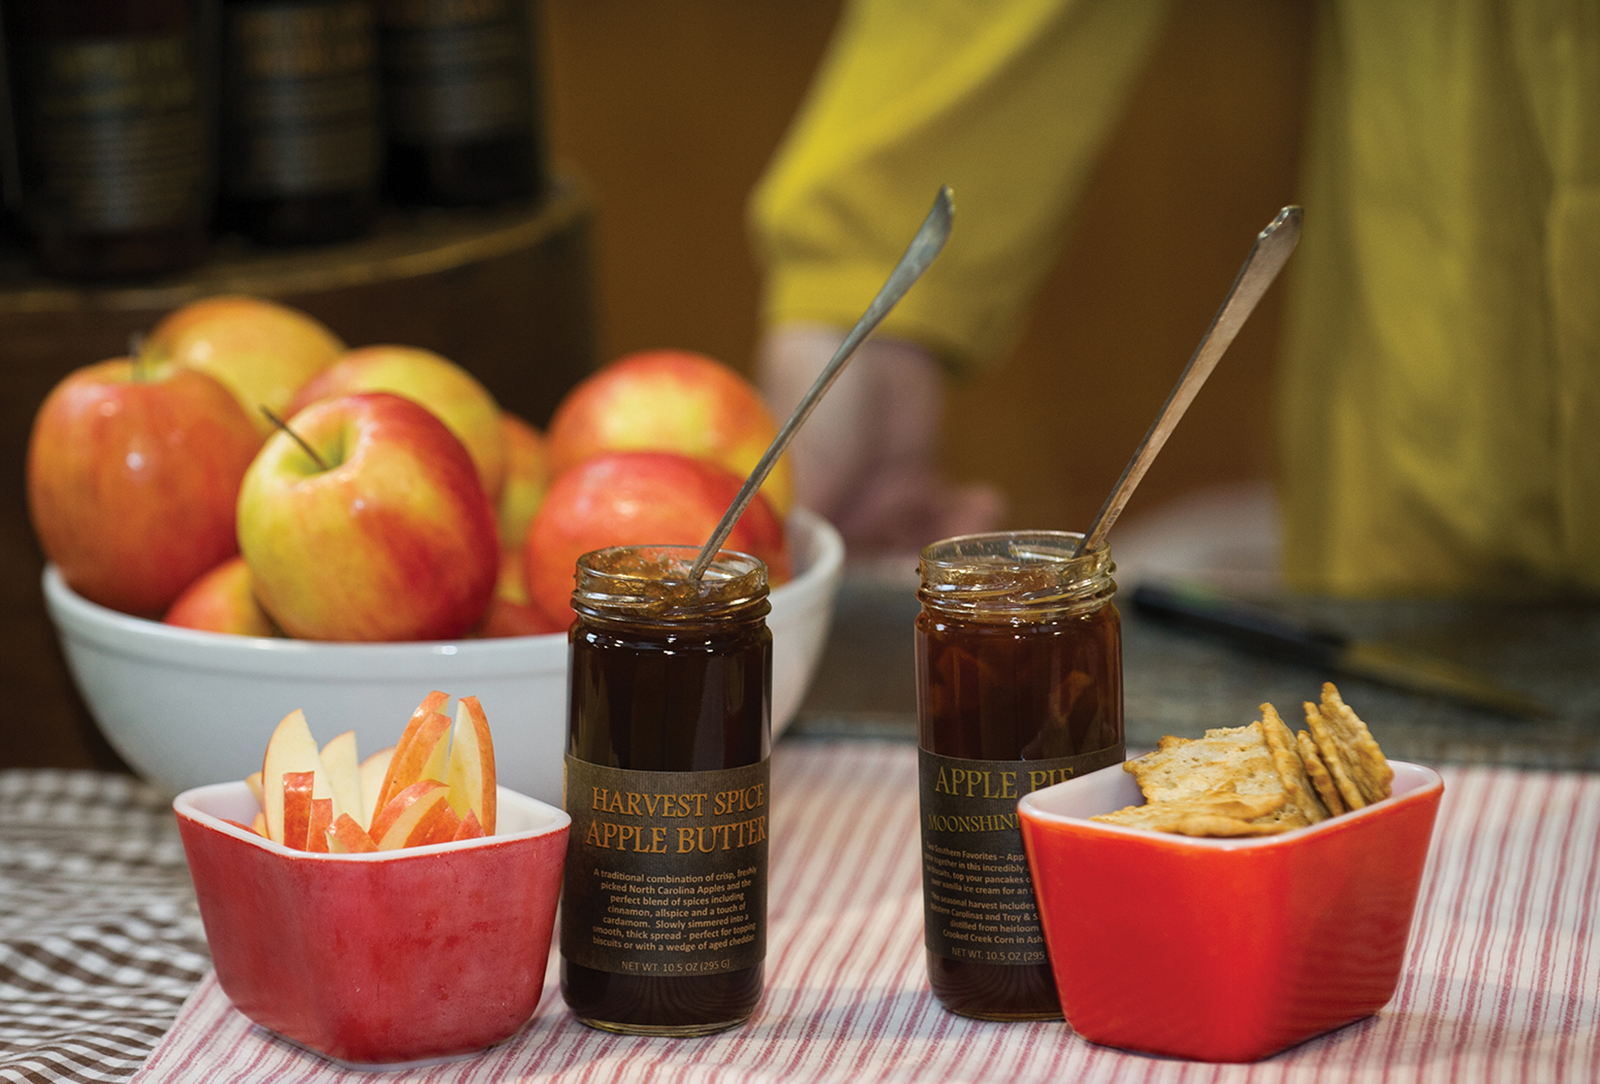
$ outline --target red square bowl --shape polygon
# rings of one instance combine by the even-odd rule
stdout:
[[[1089,821],[1087,817],[1143,802],[1136,780],[1118,765],[1032,793],[1019,802],[1021,829],[1033,877],[1046,943],[1066,1020],[1090,1042],[1149,1053],[1213,1062],[1249,1062],[1377,1012],[1390,999],[1398,983],[1443,784],[1437,773],[1423,766],[1394,761],[1393,796],[1363,809],[1280,835],[1245,839],[1197,839]]]
[[[224,992],[248,1018],[298,1044],[348,1065],[391,1065],[445,1060],[477,1051],[512,1036],[533,1013],[541,997],[570,822],[566,812],[502,787],[497,791],[497,835],[473,840],[367,854],[319,854],[291,850],[225,821],[250,822],[259,807],[245,784],[239,781],[195,788],[179,795],[173,803],[217,976]]]

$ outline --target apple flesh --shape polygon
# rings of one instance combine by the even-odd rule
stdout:
[[[754,386],[735,370],[705,355],[679,350],[655,350],[632,354],[617,360],[575,386],[559,404],[549,425],[547,446],[552,471],[557,474],[593,456],[612,451],[669,451],[717,462],[742,479],[748,476],[777,433],[778,425]],[[782,457],[761,487],[779,515],[786,515],[792,504],[792,482],[787,457]]]
[[[304,850],[305,833],[309,820],[309,801],[313,798],[332,797],[319,751],[302,711],[297,709],[284,717],[273,731],[266,748],[261,775],[262,803],[268,839]],[[296,781],[295,802],[300,800],[300,785],[309,777],[311,785],[304,790],[305,807],[295,806],[291,814],[288,784],[291,776]],[[291,830],[296,834],[292,837],[287,834]]]
[[[350,351],[300,389],[289,408],[293,414],[322,399],[364,392],[388,392],[411,399],[435,414],[466,447],[479,474],[484,491],[493,499],[498,495],[506,470],[506,448],[499,407],[485,387],[464,369],[436,353],[416,347],[379,344]]]
[[[317,464],[286,431],[271,436],[245,475],[238,497],[238,539],[263,607],[289,635],[307,639],[353,641],[446,640],[473,629],[486,611],[499,570],[493,510],[465,448],[435,416],[409,399],[386,393],[367,393],[319,401],[294,416],[290,427],[320,455],[324,465]]]
[[[279,637],[283,635],[255,598],[252,575],[242,557],[235,555],[202,576],[182,592],[167,611],[164,622],[169,625],[205,631],[260,637]]]
[[[233,511],[242,477],[261,444],[259,432],[227,390],[212,377],[170,364],[151,364],[122,358],[78,369],[55,387],[38,410],[30,437],[26,469],[29,509],[42,548],[71,588],[90,600],[123,612],[160,617],[190,583],[237,552]]]
[[[144,342],[143,353],[151,360],[172,362],[211,375],[229,389],[261,436],[272,431],[272,423],[259,411],[262,405],[283,417],[297,390],[346,351],[345,344],[323,324],[297,309],[262,298],[224,294],[195,301],[171,312],[158,323]]]
[[[744,479],[713,463],[673,453],[619,452],[594,457],[558,475],[530,528],[525,554],[528,595],[533,604],[553,618],[569,626],[574,616],[570,606],[577,559],[584,553],[616,545],[704,545],[739,490]],[[790,566],[783,526],[760,492],[730,533],[724,548],[748,553],[767,563],[769,582],[775,585],[788,579]]]
[[[449,803],[460,819],[472,817],[487,835],[495,831],[497,800],[495,765],[492,737],[485,713],[476,696],[464,696],[458,702],[444,779],[449,788]]]

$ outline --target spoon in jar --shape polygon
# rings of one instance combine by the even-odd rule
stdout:
[[[1090,526],[1077,550],[1080,555],[1101,544],[1178,422],[1298,243],[1303,215],[1300,206],[1286,206],[1258,236],[1222,304],[1156,418]]]
[[[864,340],[926,270],[948,239],[954,212],[952,191],[947,185],[942,187],[917,233],[879,291],[767,448],[697,557],[687,576],[692,580],[700,579],[792,438]]]

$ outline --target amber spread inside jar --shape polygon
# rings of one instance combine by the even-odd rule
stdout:
[[[1061,1016],[1056,989],[1043,944],[1015,815],[1015,802],[1025,792],[1121,761],[1124,756],[1120,627],[1107,548],[1075,557],[1079,536],[1055,531],[968,536],[937,543],[923,550],[916,631],[926,943],[930,986],[946,1009],[986,1019],[1035,1019]]]

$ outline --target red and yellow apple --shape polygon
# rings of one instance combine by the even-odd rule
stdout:
[[[173,603],[164,617],[165,624],[199,630],[262,637],[279,637],[283,636],[254,596],[252,575],[242,557],[235,555],[194,581]]]
[[[717,462],[741,478],[747,477],[774,438],[779,427],[754,386],[736,371],[704,355],[682,350],[654,350],[627,355],[582,381],[565,396],[552,417],[546,438],[552,471],[557,474],[590,457],[611,451],[669,451]],[[786,515],[792,504],[792,483],[787,458],[780,458],[761,488],[779,515]]]
[[[506,550],[520,550],[526,538],[527,528],[549,488],[551,476],[545,438],[535,427],[514,414],[502,412],[501,419],[506,451],[506,472],[497,502],[497,514],[502,548]]]
[[[501,490],[506,468],[506,448],[499,407],[485,387],[464,369],[436,353],[416,347],[393,345],[374,345],[350,351],[299,390],[289,408],[292,414],[319,400],[359,392],[388,392],[408,398],[434,412],[467,448],[478,471],[484,490],[493,501]]]
[[[666,452],[614,452],[593,457],[559,474],[529,529],[525,555],[528,594],[533,604],[565,626],[573,619],[570,603],[577,558],[586,552],[616,545],[704,545],[742,485],[742,478],[707,460]],[[789,579],[790,566],[783,526],[762,493],[758,493],[725,542],[725,548],[749,553],[767,563],[770,584],[776,585]]]
[[[30,512],[41,546],[71,588],[92,601],[130,613],[160,616],[191,582],[236,552],[234,506],[243,474],[262,442],[253,422],[221,383],[207,375],[174,365],[122,358],[78,369],[56,386],[38,410],[31,433],[26,470]]]
[[[551,634],[565,631],[567,624],[547,615],[530,601],[524,572],[525,554],[521,549],[504,549],[501,554],[501,564],[495,592],[480,630],[482,637],[491,638]]]
[[[246,473],[238,497],[238,538],[262,606],[289,635],[308,639],[385,641],[452,638],[476,626],[488,606],[499,567],[493,510],[465,448],[436,416],[409,399],[379,391],[318,401],[291,418],[291,430],[271,436]],[[321,464],[302,448],[295,436],[316,452]]]
[[[164,316],[146,339],[141,352],[151,361],[172,361],[215,377],[232,392],[261,434],[272,431],[272,423],[259,411],[262,405],[283,417],[296,391],[346,351],[346,345],[321,322],[294,308],[264,298],[223,294],[190,303]]]

